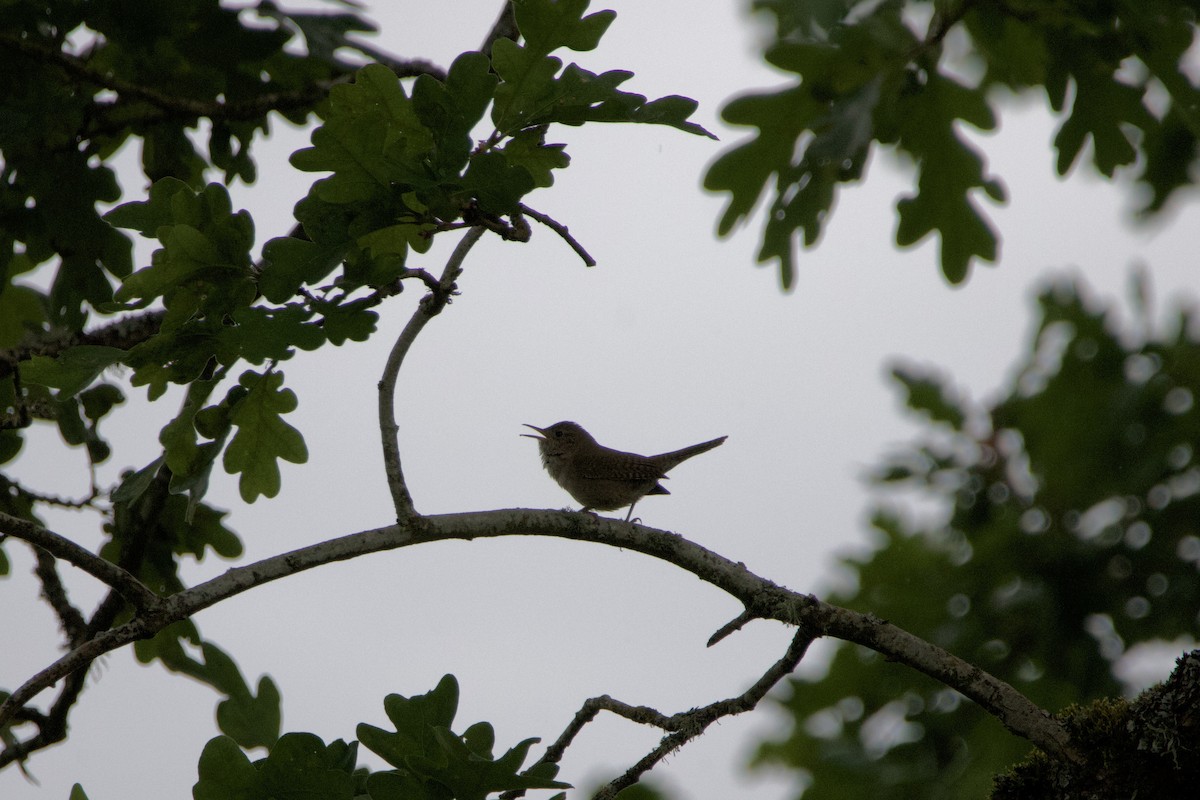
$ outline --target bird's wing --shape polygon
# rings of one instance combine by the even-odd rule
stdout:
[[[596,463],[590,464],[582,471],[584,478],[600,480],[624,480],[638,482],[642,481],[657,480],[665,476],[659,465],[651,459],[634,454],[622,453],[623,458],[610,460],[606,463]]]

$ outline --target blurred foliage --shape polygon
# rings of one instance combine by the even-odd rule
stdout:
[[[391,732],[363,723],[357,729],[362,744],[383,758],[393,768],[374,772],[356,767],[358,742],[336,741],[328,745],[312,733],[288,733],[281,737],[266,757],[252,763],[233,740],[226,737],[213,738],[206,746],[199,761],[199,780],[192,791],[195,800],[269,800],[273,798],[304,797],[389,800],[481,800],[496,791],[571,788],[553,779],[558,767],[542,763],[522,772],[521,767],[535,739],[527,739],[497,758],[493,754],[495,735],[489,722],[474,723],[459,735],[451,730],[459,699],[458,683],[450,674],[428,693],[410,698],[394,694],[385,698],[384,709],[396,730]]]
[[[746,94],[729,102],[722,115],[728,123],[758,129],[750,138],[724,153],[709,169],[704,186],[729,195],[718,229],[723,236],[747,220],[765,191],[769,194],[759,261],[777,261],[784,288],[793,284],[796,260],[793,238],[799,233],[806,248],[815,245],[834,207],[839,187],[861,180],[872,151],[884,146],[916,173],[914,192],[897,200],[896,244],[911,247],[935,232],[941,240],[941,271],[952,284],[965,280],[973,260],[996,261],[999,237],[977,203],[981,191],[997,204],[1006,201],[1002,182],[987,172],[983,154],[960,133],[963,123],[983,132],[996,129],[998,101],[1008,95],[1041,92],[1060,122],[1054,142],[1057,173],[1067,175],[1090,144],[1090,163],[1097,172],[1110,178],[1120,169],[1138,169],[1137,180],[1149,190],[1143,214],[1161,212],[1179,189],[1194,184],[1200,132],[1200,93],[1183,58],[1192,45],[1200,3],[1171,1],[1072,3],[1015,0],[753,0],[752,9],[775,23],[764,56],[769,64],[796,77],[780,89]]]
[[[878,540],[874,552],[844,559],[856,586],[831,593],[826,600],[886,619],[990,671],[1050,711],[1122,693],[1112,666],[1135,644],[1200,636],[1200,464],[1196,463],[1200,442],[1200,327],[1194,306],[1185,305],[1158,331],[1143,308],[1135,326],[1088,298],[1082,286],[1060,281],[1039,294],[1037,331],[1003,397],[988,405],[970,402],[934,371],[907,365],[895,369],[910,408],[924,420],[921,440],[890,456],[873,477],[881,487],[900,488],[949,511],[942,519],[914,520],[884,504],[874,517]],[[792,681],[790,697],[782,704],[795,723],[787,737],[761,745],[756,763],[786,765],[809,773],[813,796],[824,798],[951,798],[986,796],[994,774],[1021,757],[1029,746],[951,690],[856,646],[840,646],[824,678]]]

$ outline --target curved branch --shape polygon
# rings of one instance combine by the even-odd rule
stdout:
[[[400,524],[344,536],[237,568],[186,591],[160,600],[129,623],[105,632],[72,651],[25,683],[0,707],[0,726],[41,690],[103,654],[143,637],[151,636],[168,625],[251,588],[331,562],[425,542],[519,535],[544,535],[618,547],[653,556],[688,571],[741,601],[751,615],[798,626],[815,636],[831,636],[860,644],[927,674],[975,701],[1009,729],[1054,757],[1078,760],[1063,726],[1009,684],[930,643],[878,618],[827,604],[813,596],[791,591],[755,574],[739,564],[687,540],[677,534],[577,512],[511,509],[505,510],[412,517]]]
[[[95,555],[64,537],[29,521],[0,512],[0,534],[8,535],[34,545],[56,557],[68,562],[108,585],[139,610],[150,608],[160,602],[160,598],[134,576],[120,567]]]
[[[403,475],[397,436],[399,428],[395,416],[395,395],[398,373],[411,346],[428,321],[441,312],[456,291],[456,281],[461,274],[466,256],[485,231],[484,226],[475,226],[465,234],[453,251],[436,285],[421,301],[390,352],[378,385],[378,416],[386,477],[398,521],[402,522],[418,516]]]
[[[596,261],[587,251],[570,233],[567,227],[548,216],[522,203],[520,207],[521,212],[531,217],[540,223],[549,227],[563,239],[580,257],[588,267],[596,266]]]

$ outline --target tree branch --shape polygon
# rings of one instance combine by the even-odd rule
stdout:
[[[484,226],[474,226],[464,235],[451,255],[436,286],[421,301],[390,351],[381,379],[378,384],[378,416],[386,476],[398,522],[403,522],[418,515],[403,475],[397,435],[399,429],[395,416],[395,395],[398,373],[411,346],[428,321],[441,312],[456,291],[456,280],[461,274],[466,256],[485,231]]]
[[[520,210],[540,223],[549,227],[562,238],[581,258],[588,267],[596,266],[596,261],[570,233],[568,228],[550,217],[527,206],[522,204]]]
[[[52,357],[73,346],[82,344],[101,345],[127,350],[145,341],[158,332],[165,312],[161,311],[149,311],[125,316],[111,323],[91,331],[82,333],[73,333],[65,331],[41,331],[28,333],[17,347],[0,350],[0,378],[7,376],[18,362],[40,355]]]
[[[43,713],[27,706],[18,709],[16,719],[33,723],[38,729],[36,734],[27,739],[9,744],[0,752],[0,769],[15,760],[19,764],[30,754],[66,739],[68,731],[68,716],[84,689],[89,669],[94,661],[93,657],[82,659],[74,671],[65,676],[58,694],[47,712]],[[141,524],[137,524],[122,547],[119,561],[115,568],[131,575],[137,572],[144,559],[153,520],[161,513],[168,492],[166,476],[159,474],[153,482],[140,509]],[[70,632],[68,646],[77,648],[111,627],[116,617],[126,607],[126,600],[118,590],[111,588],[80,631]],[[39,564],[45,559],[53,565],[53,559],[40,548],[37,548]]]
[[[333,84],[349,79],[350,73],[331,81],[318,81],[300,90],[266,92],[250,99],[237,102],[191,98],[166,90],[135,83],[97,69],[79,57],[19,36],[0,34],[0,45],[42,62],[52,64],[72,76],[87,83],[114,91],[123,97],[139,100],[172,115],[189,118],[237,121],[257,119],[271,111],[285,111],[309,108],[324,98]],[[380,60],[401,78],[429,74],[441,80],[445,79],[444,72],[428,61],[396,59],[377,54]]]
[[[707,647],[711,647],[718,643],[733,633],[739,630],[755,618],[748,610],[744,610],[739,615],[716,631],[709,639],[706,644]]]
[[[503,6],[500,13],[480,48],[482,52],[490,58],[494,44],[501,39],[508,39],[515,42],[519,39],[520,34],[516,24],[514,7],[510,0],[503,0]]]
[[[34,547],[36,558],[35,573],[42,585],[41,595],[56,613],[67,643],[72,646],[79,644],[87,627],[87,623],[82,614],[69,600],[56,567],[57,561],[48,551],[39,547]]]
[[[64,537],[26,520],[0,512],[0,533],[25,541],[75,566],[111,587],[136,608],[142,610],[152,607],[160,602],[160,598],[129,572],[95,555]]]
[[[637,782],[641,776],[669,754],[700,735],[714,722],[724,717],[735,715],[754,709],[771,688],[795,669],[815,637],[800,627],[784,655],[774,664],[744,694],[687,711],[667,716],[650,707],[629,705],[605,695],[588,699],[567,728],[534,766],[559,762],[575,737],[603,709],[636,723],[652,725],[670,733],[649,753],[621,776],[600,789],[594,796],[594,800],[607,800],[623,789]],[[523,795],[523,789],[501,794],[501,800],[512,800]]]
[[[151,636],[169,624],[254,587],[328,563],[425,542],[485,538],[512,535],[541,535],[595,543],[637,551],[673,564],[737,598],[755,616],[801,627],[813,636],[831,636],[862,645],[924,673],[972,699],[1008,728],[1056,758],[1078,759],[1063,726],[1010,685],[934,645],[878,618],[823,603],[815,597],[788,590],[750,572],[742,565],[669,532],[576,512],[511,509],[507,510],[410,517],[400,524],[348,535],[229,570],[221,576],[156,602],[121,627],[106,631],[66,655],[24,683],[0,708],[0,727],[37,693],[102,655],[138,639]]]

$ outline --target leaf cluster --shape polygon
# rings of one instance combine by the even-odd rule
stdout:
[[[99,207],[119,201],[122,191],[107,160],[126,143],[140,140],[143,172],[152,181],[172,176],[199,190],[208,170],[220,170],[227,182],[237,178],[251,183],[257,176],[249,148],[257,135],[268,133],[268,113],[274,109],[299,125],[324,94],[323,84],[352,70],[334,54],[337,49],[374,53],[345,34],[374,27],[351,10],[336,14],[284,13],[268,1],[247,12],[209,0],[147,6],[122,2],[42,2],[27,0],[0,5],[0,218],[0,349],[15,345],[27,326],[55,326],[78,332],[85,324],[87,306],[98,307],[112,300],[112,280],[125,278],[133,269],[130,240],[101,219]],[[60,261],[50,292],[9,285],[11,279],[57,256]],[[201,117],[211,122],[206,148],[197,145],[195,130]],[[308,51],[298,52],[298,39]]]
[[[1137,178],[1150,191],[1144,214],[1160,212],[1179,188],[1193,184],[1200,132],[1200,91],[1185,69],[1184,57],[1195,37],[1196,5],[1159,0],[1142,3],[1048,3],[1037,0],[914,0],[799,2],[792,0],[757,0],[753,7],[775,19],[775,38],[764,53],[768,63],[796,77],[781,89],[748,94],[730,101],[722,113],[728,123],[757,129],[750,138],[724,153],[709,169],[704,186],[729,196],[718,230],[723,236],[748,219],[765,191],[770,196],[758,260],[778,262],[783,287],[791,287],[795,272],[795,234],[809,247],[818,241],[842,186],[860,180],[873,151],[885,146],[916,172],[914,192],[897,200],[896,244],[911,247],[934,233],[941,239],[941,271],[952,284],[965,280],[973,261],[996,261],[999,237],[976,202],[981,193],[1000,204],[1007,197],[1001,181],[987,173],[983,154],[960,132],[963,123],[983,132],[995,129],[997,99],[1011,93],[1043,92],[1050,108],[1061,120],[1054,142],[1058,174],[1069,173],[1090,141],[1092,168],[1109,178],[1120,168],[1139,167]],[[924,34],[917,32],[917,20],[929,20]]]
[[[312,146],[295,153],[291,162],[300,170],[332,173],[316,182],[295,210],[304,235],[272,240],[266,245],[261,287],[265,297],[276,302],[305,286],[325,281],[340,265],[344,272],[334,280],[342,286],[384,286],[405,277],[409,252],[426,252],[433,234],[463,224],[486,224],[507,238],[522,238],[522,201],[530,192],[553,184],[553,172],[570,164],[563,144],[546,143],[547,126],[608,122],[666,124],[694,134],[709,134],[687,118],[696,108],[695,101],[675,96],[654,100],[618,89],[633,73],[619,70],[596,74],[550,55],[560,49],[593,50],[615,16],[610,10],[585,15],[587,0],[519,0],[513,5],[524,42],[497,40],[490,56],[470,51],[456,58],[443,81],[419,75],[409,92],[386,68],[375,64],[362,69],[353,84],[335,87],[321,113],[325,121],[312,135]],[[481,127],[490,108],[490,133]]]
[[[494,733],[491,724],[478,722],[459,734],[450,729],[458,706],[458,683],[449,674],[429,693],[409,698],[395,694],[386,697],[383,708],[396,730],[389,731],[364,723],[357,728],[360,742],[335,741],[327,745],[312,733],[287,733],[271,746],[267,756],[252,763],[231,737],[216,737],[207,744],[199,761],[199,779],[192,792],[196,800],[267,800],[271,798],[308,797],[387,800],[481,800],[494,792],[513,790],[571,788],[566,784],[553,780],[557,767],[547,764],[520,771],[529,749],[538,739],[527,739],[497,758],[493,753]],[[355,766],[359,742],[392,765],[392,769],[372,772]]]
[[[881,539],[873,553],[844,560],[857,585],[829,596],[830,602],[877,614],[1006,680],[1045,709],[1121,694],[1112,663],[1135,644],[1200,634],[1195,612],[1200,596],[1194,573],[1200,561],[1200,472],[1195,455],[1200,445],[1200,341],[1193,308],[1184,307],[1162,331],[1131,337],[1114,312],[1088,299],[1078,286],[1061,282],[1041,292],[1037,332],[1005,396],[989,406],[973,405],[935,372],[907,365],[896,369],[910,408],[928,420],[924,440],[893,455],[875,476],[881,484],[932,498],[947,510],[945,518],[915,523],[882,506],[874,520]],[[824,679],[794,682],[785,706],[796,722],[788,737],[762,745],[759,760],[801,766],[813,774],[814,790],[830,797],[937,797],[984,795],[994,773],[1020,756],[1024,745],[993,725],[977,707],[934,681],[913,681],[909,673],[858,647],[841,647]]]

